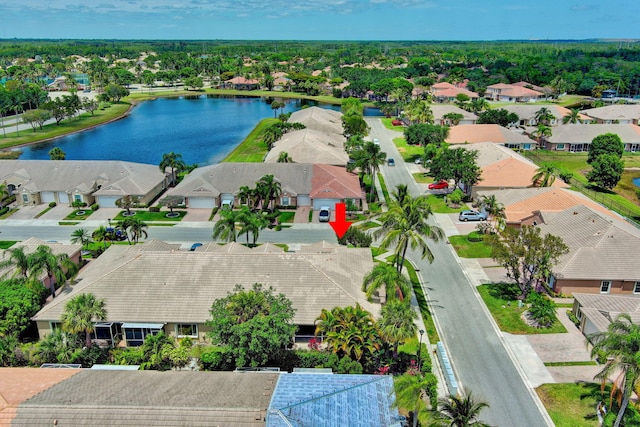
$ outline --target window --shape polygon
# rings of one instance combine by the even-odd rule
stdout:
[[[556,146],[556,150],[564,150],[564,145],[566,144],[557,144]]]
[[[62,327],[62,323],[60,322],[49,322],[50,326],[50,329],[53,331],[57,329]]]
[[[526,150],[531,150],[531,144],[526,143],[524,144],[523,145],[523,149]]]
[[[28,195],[23,193],[22,196],[23,202],[25,202],[25,203],[29,201],[29,199]]]
[[[284,206],[289,206],[290,204],[290,198],[287,196],[282,196],[281,199],[281,205]]]
[[[636,294],[640,293],[640,281],[635,281],[634,284],[633,293]]]
[[[82,202],[82,196],[79,194],[75,194],[74,196],[74,200],[77,201]]]
[[[601,284],[600,293],[607,294],[610,292],[611,285],[611,281],[602,281]]]
[[[176,329],[176,335],[179,337],[198,337],[198,329],[196,324],[177,324]]]
[[[139,346],[143,344],[146,336],[150,334],[153,335],[157,335],[160,331],[159,329],[155,329],[138,327],[131,328],[125,328],[125,335],[127,346]]]

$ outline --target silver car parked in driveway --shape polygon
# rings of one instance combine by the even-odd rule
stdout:
[[[472,210],[464,210],[466,211],[461,211],[459,214],[459,220],[464,222],[469,221],[483,221],[487,220],[487,213],[485,212],[476,211]]]

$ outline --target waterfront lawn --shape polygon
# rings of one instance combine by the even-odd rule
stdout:
[[[258,124],[238,147],[237,147],[222,161],[227,162],[263,162],[264,158],[268,152],[266,144],[263,141],[264,131],[270,126],[278,122],[278,119],[272,118],[262,119]]]
[[[483,236],[473,231],[469,234],[480,239],[480,241],[474,241],[475,239],[470,240],[468,235],[449,236],[449,240],[459,256],[463,258],[490,258],[492,254],[492,250],[490,246],[485,243]]]
[[[518,301],[515,296],[516,292],[512,292],[512,287],[517,287],[516,285],[501,283],[487,284],[476,287],[479,293],[488,309],[501,330],[508,333],[515,334],[535,334],[566,333],[567,330],[557,318],[550,328],[534,328],[525,323],[522,318],[522,314],[526,309],[526,304],[522,307],[518,307]]]
[[[545,384],[538,387],[536,391],[554,423],[558,427],[595,427],[599,425],[595,411],[598,401],[602,400],[607,402],[609,394],[608,389],[601,393],[600,384],[594,383],[582,383],[567,383]]]
[[[0,140],[0,149],[9,148],[14,146],[36,142],[65,135],[107,122],[123,115],[130,108],[131,104],[124,102],[113,104],[103,110],[99,109],[95,111],[93,116],[89,113],[83,113],[77,118],[62,120],[58,126],[55,123],[44,126],[42,130],[38,130],[34,132],[31,130],[21,130],[17,136],[17,132],[7,133],[7,137]]]
[[[402,157],[406,162],[412,162],[416,159],[424,155],[424,148],[419,145],[408,145],[403,137],[393,138],[393,141]]]
[[[174,208],[173,212],[180,215],[176,217],[169,217],[165,216],[169,213],[169,211],[151,212],[144,210],[131,210],[136,213],[135,216],[126,217],[122,215],[127,211],[125,210],[119,212],[117,216],[113,219],[117,221],[121,221],[130,218],[135,218],[139,219],[143,221],[172,221],[176,222],[182,220],[186,214],[186,211],[182,210],[175,210]]]

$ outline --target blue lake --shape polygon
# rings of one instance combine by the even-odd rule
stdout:
[[[631,181],[633,181],[633,183],[636,187],[640,187],[640,178],[635,178]]]
[[[185,163],[203,165],[217,163],[240,144],[261,119],[275,116],[270,104],[263,98],[235,97],[210,97],[204,96],[196,97],[164,98],[144,102],[135,107],[128,116],[115,122],[51,141],[21,148],[23,153],[19,159],[49,159],[48,151],[54,147],[60,147],[66,154],[68,160],[123,160],[151,164],[159,164],[163,154],[171,151],[182,154]],[[287,100],[284,112],[298,111],[304,105],[318,105],[299,100]],[[368,115],[380,114],[376,109],[364,111]],[[321,105],[321,107],[339,110],[339,106]]]

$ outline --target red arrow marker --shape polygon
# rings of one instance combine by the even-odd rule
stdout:
[[[335,205],[336,215],[336,221],[329,223],[334,230],[338,237],[338,238],[342,238],[351,225],[351,222],[346,221],[346,207],[345,203],[338,203]]]

